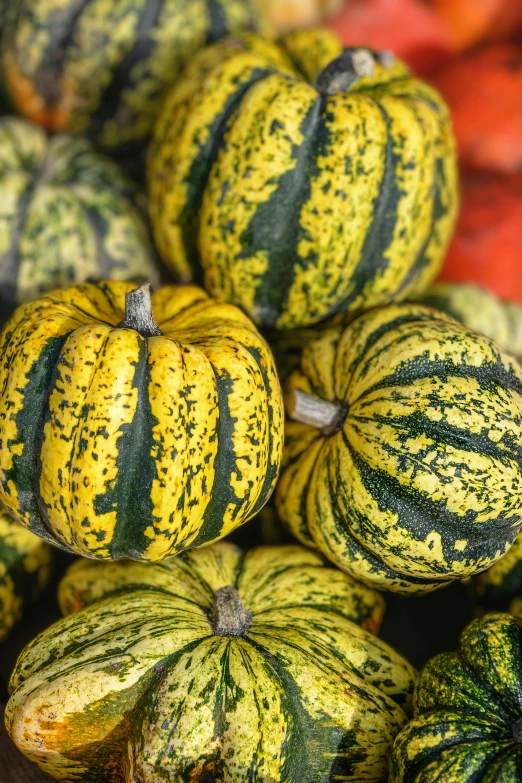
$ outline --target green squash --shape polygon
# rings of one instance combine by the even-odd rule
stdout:
[[[23,651],[12,675],[5,721],[9,734],[22,752],[57,779],[79,783],[147,783],[277,781],[282,783],[385,782],[392,741],[406,720],[416,674],[401,656],[358,625],[377,622],[382,612],[382,597],[325,565],[317,555],[299,547],[261,547],[245,554],[227,542],[193,551],[159,565],[79,562],[72,566],[60,588],[60,602],[65,612],[77,612],[52,625]]]
[[[165,286],[151,294],[149,285],[135,289],[132,283],[109,281],[61,289],[17,309],[0,337],[0,499],[23,525],[57,545],[82,556],[101,559],[159,560],[223,537],[258,513],[271,495],[278,476],[282,454],[284,413],[281,390],[270,350],[247,316],[231,305],[217,302],[196,286]]]
[[[0,642],[7,636],[16,622],[21,618],[24,607],[39,597],[49,581],[51,561],[51,548],[39,538],[8,516],[6,510],[0,506]]]
[[[522,306],[515,303],[503,301],[493,293],[474,284],[437,282],[428,291],[421,301],[451,315],[457,320],[473,330],[484,334],[493,339],[506,350],[518,357],[522,357]]]
[[[118,151],[141,145],[146,141],[167,89],[176,81],[185,66],[199,49],[231,32],[243,29],[263,29],[263,2],[255,0],[78,0],[3,0],[5,11],[0,62],[4,79],[12,101],[20,112],[52,132],[64,132],[86,136],[104,149]]]
[[[246,34],[213,46],[196,57],[164,104],[151,145],[148,170],[151,217],[158,247],[166,264],[185,280],[193,277],[214,294],[243,308],[259,326],[288,330],[313,324],[338,312],[356,311],[420,295],[439,271],[454,225],[458,203],[455,149],[448,109],[434,89],[412,77],[406,65],[386,53],[378,54],[364,48],[344,50],[340,39],[327,30],[306,30],[285,37],[278,47]]]
[[[495,609],[505,609],[510,599],[522,591],[522,534],[519,534],[510,550],[493,566],[474,578],[471,590],[473,599],[477,602],[480,607]]]
[[[303,544],[316,547],[341,569],[375,587],[400,592],[425,592],[485,570],[505,554],[522,528],[522,367],[493,341],[462,326],[448,316],[425,306],[403,304],[372,310],[346,326],[336,325],[321,329],[302,354],[300,366],[285,383],[285,400],[288,417],[282,475],[275,494],[279,515]]]
[[[121,172],[115,163],[96,153],[87,141],[63,136],[48,140],[41,129],[21,119],[0,118],[0,191],[2,195],[2,208],[0,212],[0,313],[3,320],[19,304],[37,298],[49,290],[91,279],[149,279],[157,277],[155,254],[150,238],[141,194]]]
[[[521,779],[522,759],[522,621],[506,614],[492,614],[470,624],[462,634],[457,652],[439,655],[430,661],[421,673],[415,694],[415,717],[400,733],[394,744],[389,783],[519,783]]]

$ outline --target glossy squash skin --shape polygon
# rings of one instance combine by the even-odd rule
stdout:
[[[147,140],[167,89],[175,83],[184,67],[201,48],[232,32],[243,29],[266,29],[260,20],[263,4],[253,0],[131,0],[115,3],[98,0],[6,0],[6,16],[2,39],[1,69],[11,99],[21,113],[52,132],[65,132],[85,136],[104,149],[119,152],[141,145]]]
[[[519,783],[522,762],[521,645],[521,620],[506,614],[492,614],[470,624],[463,632],[457,652],[439,655],[430,661],[420,675],[415,698],[415,717],[397,737],[392,754],[390,783]]]
[[[414,672],[401,656],[356,624],[382,613],[382,598],[324,565],[320,557],[299,547],[263,547],[244,554],[227,542],[189,552],[160,565],[75,563],[60,587],[60,601],[65,611],[78,611],[53,625],[26,648],[19,659],[10,683],[11,695],[6,712],[6,727],[20,750],[59,780],[93,783],[208,781],[239,783],[250,779],[291,783],[386,781],[390,745],[404,723],[413,688]]]
[[[340,568],[371,585],[398,592],[427,592],[454,580],[480,572],[500,558],[510,548],[522,525],[522,371],[518,363],[487,338],[472,332],[440,312],[418,305],[396,305],[371,311],[346,326],[324,330],[303,352],[300,369],[292,374],[286,384],[287,414],[299,420],[287,422],[283,470],[276,495],[279,514],[303,544],[315,546]],[[309,400],[334,413],[328,428],[314,426],[295,413],[295,399]]]
[[[48,583],[51,565],[51,548],[39,538],[10,518],[5,509],[0,507],[0,643],[4,640],[16,622],[21,618],[23,610],[27,603],[37,599]]]
[[[288,330],[313,324],[337,312],[355,311],[418,295],[430,284],[438,271],[455,223],[457,207],[456,160],[449,113],[437,92],[411,76],[404,63],[366,49],[343,49],[339,38],[324,29],[291,33],[276,47],[249,35],[219,44],[197,56],[163,106],[151,146],[148,170],[151,216],[157,244],[166,264],[182,278],[204,280],[207,290],[243,308],[261,326]]]
[[[153,293],[150,331],[127,320],[133,310],[129,303],[137,297],[151,307],[147,286],[133,291],[133,284],[111,281],[66,288],[18,309],[6,327],[0,342],[0,496],[14,517],[36,533],[62,547],[87,557],[157,560],[226,535],[260,510],[272,492],[281,460],[283,408],[280,388],[269,348],[245,315],[234,307],[213,301],[200,288],[167,286]]]
[[[471,283],[459,283],[437,282],[430,288],[421,301],[428,305],[447,313],[474,331],[482,333],[496,341],[499,345],[517,357],[522,357],[522,307],[516,303],[503,301],[492,292]]]
[[[48,140],[41,129],[23,120],[5,117],[0,119],[0,191],[2,195],[2,208],[0,214],[0,313],[3,321],[18,304],[37,298],[49,290],[89,279],[150,279],[157,276],[154,251],[148,230],[144,200],[138,190],[121,172],[115,163],[100,155],[84,140],[63,136]]]

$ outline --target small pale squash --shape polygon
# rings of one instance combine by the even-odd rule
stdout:
[[[325,19],[342,8],[344,0],[264,0],[264,5],[268,19],[273,28],[281,34],[296,29],[320,24]]]
[[[439,655],[430,661],[421,673],[415,695],[415,717],[396,738],[392,755],[390,783],[520,783],[522,764],[522,673],[521,620],[506,614],[492,614],[470,624],[461,635],[458,652]]]
[[[440,266],[455,223],[457,207],[456,160],[449,113],[438,93],[412,76],[405,65],[387,53],[377,54],[365,48],[344,49],[332,31],[312,30],[289,34],[278,46],[245,35],[214,46],[197,56],[166,101],[155,130],[148,166],[151,217],[158,246],[167,265],[182,278],[204,280],[208,291],[243,308],[261,326],[288,329],[313,324],[337,312],[355,311],[418,295],[431,283]]]
[[[0,341],[0,496],[13,516],[34,532],[62,547],[88,557],[157,560],[222,537],[257,513],[271,494],[279,469],[283,440],[281,392],[269,348],[247,317],[231,305],[219,304],[197,287],[164,287],[151,296],[148,285],[135,290],[130,283],[112,281],[63,289],[18,309],[6,326]]]
[[[342,569],[376,587],[399,592],[430,591],[454,579],[467,577],[488,567],[510,548],[522,525],[522,368],[492,341],[469,330],[442,313],[420,305],[395,305],[370,311],[347,326],[323,329],[302,353],[301,368],[292,374],[286,384],[288,423],[283,471],[276,497],[279,514],[303,543],[314,546]]]
[[[39,538],[24,528],[17,522],[11,519],[4,508],[0,507],[0,642],[6,637],[14,625],[20,618],[26,604],[38,598],[48,582],[50,574],[51,558],[51,548]]]
[[[471,329],[484,334],[493,339],[506,350],[518,357],[522,357],[522,307],[516,303],[506,302],[502,300],[493,293],[472,283],[459,283],[437,282],[430,288],[421,301],[447,313]]]
[[[119,152],[145,143],[167,89],[174,83],[185,66],[199,49],[232,32],[243,29],[267,30],[262,21],[264,0],[120,0],[114,3],[103,0],[3,0],[5,11],[0,62],[9,95],[19,111],[52,132],[64,132],[86,136],[102,148]]]
[[[155,256],[146,221],[145,203],[138,191],[122,173],[115,163],[96,153],[87,141],[63,136],[48,140],[41,129],[23,120],[12,118],[0,118],[0,190],[2,202],[0,213],[0,316],[3,320],[16,305],[38,297],[49,290],[89,279],[149,279],[157,275]]]
[[[379,620],[383,599],[335,570],[325,567],[320,557],[300,547],[262,547],[245,554],[227,542],[201,550],[195,550],[160,565],[75,563],[60,587],[60,601],[66,612],[78,612],[54,624],[25,649],[18,661],[10,683],[11,697],[6,708],[6,728],[19,749],[57,779],[79,783],[180,783],[243,783],[248,780],[271,783],[356,783],[386,780],[391,743],[406,720],[415,674],[403,658],[356,623]]]

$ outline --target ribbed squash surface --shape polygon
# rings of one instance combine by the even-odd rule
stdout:
[[[63,609],[79,611],[55,624],[26,648],[19,659],[10,684],[12,695],[6,711],[6,726],[20,750],[59,780],[92,783],[209,781],[239,783],[249,780],[285,783],[332,783],[386,780],[391,743],[404,723],[413,688],[415,673],[404,659],[357,624],[379,621],[383,599],[334,569],[328,569],[317,555],[299,547],[259,548],[244,554],[230,544],[223,543],[190,552],[160,565],[76,563],[59,589]],[[220,596],[232,593],[238,614],[220,629],[226,609]]]

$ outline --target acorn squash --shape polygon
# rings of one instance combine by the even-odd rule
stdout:
[[[9,517],[5,509],[0,507],[0,642],[4,639],[21,616],[24,608],[28,603],[37,599],[48,583],[51,563],[51,548],[40,539]]]
[[[72,566],[59,591],[63,609],[77,612],[55,623],[23,651],[10,681],[11,696],[6,709],[6,728],[21,751],[59,780],[148,783],[188,781],[312,783],[385,781],[392,741],[404,723],[413,688],[414,671],[396,652],[355,623],[371,618],[376,621],[382,611],[382,598],[329,567],[316,555],[299,547],[261,547],[245,554],[227,542],[193,551],[159,565],[79,562]]]
[[[302,542],[315,547],[342,569],[373,586],[399,592],[427,591],[486,569],[510,548],[522,525],[522,368],[492,341],[467,329],[446,315],[420,305],[395,305],[370,311],[348,325],[322,329],[301,355],[301,367],[286,382],[287,424],[283,470],[276,494],[278,513]]]
[[[522,763],[521,642],[521,620],[506,614],[492,614],[470,624],[462,634],[458,651],[437,656],[428,663],[420,675],[415,697],[415,717],[396,738],[392,755],[390,783],[515,783],[519,783]]]
[[[86,136],[102,148],[119,152],[144,144],[149,134],[167,89],[176,81],[185,66],[199,49],[232,32],[242,29],[267,29],[261,20],[263,3],[255,0],[125,0],[116,3],[103,0],[4,0],[5,11],[0,62],[7,89],[13,102],[19,111],[52,132],[64,132]]]
[[[0,212],[0,313],[3,320],[19,304],[38,297],[49,290],[89,279],[149,279],[156,276],[155,256],[146,221],[145,202],[137,189],[121,172],[115,163],[100,155],[84,140],[62,136],[49,140],[41,129],[23,120],[12,118],[0,118],[0,190],[2,194],[2,208]]]
[[[288,34],[278,46],[245,35],[217,44],[196,57],[166,101],[156,127],[147,167],[151,217],[158,246],[166,264],[184,279],[203,280],[208,291],[243,308],[260,326],[287,329],[313,324],[337,312],[355,311],[421,294],[438,272],[455,223],[457,207],[456,161],[449,114],[437,92],[411,76],[406,66],[388,53],[377,54],[365,48],[343,49],[339,38],[324,29]]]
[[[13,516],[36,533],[62,547],[88,557],[156,560],[222,537],[257,513],[271,494],[279,469],[283,440],[281,392],[269,348],[245,315],[231,305],[217,303],[198,287],[164,287],[150,296],[150,286],[134,289],[131,283],[112,281],[63,289],[19,308],[8,323],[0,340],[0,496]]]

